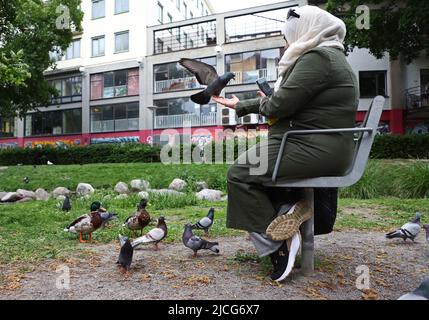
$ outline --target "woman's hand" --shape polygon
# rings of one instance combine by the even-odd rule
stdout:
[[[231,99],[229,99],[222,97],[216,96],[212,96],[212,99],[216,102],[225,106],[226,107],[233,109],[237,108],[236,107],[236,106],[240,100],[234,95],[233,94]]]
[[[266,97],[266,96],[262,91],[258,91],[258,95],[261,97]]]

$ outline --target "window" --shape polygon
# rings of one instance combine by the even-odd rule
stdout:
[[[131,69],[129,70],[123,70],[108,72],[100,74],[95,74],[91,75],[91,100],[128,96],[134,96],[139,94],[139,69]]]
[[[180,11],[180,10],[181,4],[180,6],[181,0],[176,0],[176,6],[179,11]]]
[[[132,131],[139,130],[139,102],[133,103],[102,106],[91,107],[91,133],[107,132]]]
[[[103,0],[92,0],[92,19],[97,19],[105,17],[105,1]]]
[[[204,14],[204,5],[205,4],[201,3],[201,16],[205,15]]]
[[[154,65],[154,92],[159,93],[173,91],[196,89],[200,88],[201,86],[196,79],[195,76],[188,71],[179,64],[180,63],[170,63],[158,65]],[[217,62],[216,57],[208,57],[210,58],[196,59],[210,65],[214,66],[216,69]]]
[[[124,31],[126,32],[115,33],[115,53],[125,52],[129,51],[129,31]]]
[[[171,14],[169,13],[167,14],[169,23],[172,23],[173,22],[173,18]]]
[[[92,57],[97,57],[106,55],[105,54],[105,37],[103,36],[100,37],[92,38]]]
[[[360,94],[361,98],[373,98],[379,95],[387,96],[386,80],[387,76],[387,71],[360,71],[359,76]]]
[[[188,13],[187,6],[187,5],[184,1],[183,6],[183,10],[185,20],[186,19],[188,18],[187,14]]]
[[[280,58],[283,53],[281,48],[241,53],[236,54],[226,55],[225,59],[226,61],[226,69],[228,72],[232,72],[236,74],[236,78],[230,84],[239,84],[254,83],[259,78],[265,77],[269,81],[273,81],[277,80],[278,67],[277,69]]]
[[[158,3],[158,20],[162,25],[163,23],[164,9],[163,5],[159,2]]]
[[[75,40],[73,40],[67,50],[66,53],[65,57],[67,61],[68,60],[73,59],[80,58],[80,48],[81,40],[79,39]]]
[[[25,119],[25,136],[57,135],[68,134],[77,134],[82,132],[82,109],[72,109],[70,110],[66,110],[47,112],[40,112],[27,115]]]
[[[119,14],[121,13],[128,12],[129,10],[129,0],[115,0],[115,14]]]
[[[15,135],[15,120],[12,118],[4,118],[0,117],[0,138],[14,137]]]
[[[58,97],[53,97],[51,103],[52,104],[61,104],[74,102],[78,102],[82,101],[82,76],[76,76],[62,79],[58,79],[49,81],[51,85],[58,91]]]

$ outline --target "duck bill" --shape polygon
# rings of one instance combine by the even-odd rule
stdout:
[[[103,208],[105,207],[100,207],[99,211],[103,212],[107,212],[107,209]]]

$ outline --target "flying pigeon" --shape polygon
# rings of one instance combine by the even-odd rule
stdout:
[[[207,87],[205,90],[191,96],[191,100],[195,103],[202,105],[208,104],[212,96],[219,96],[222,91],[227,85],[229,81],[235,78],[235,74],[228,72],[223,75],[219,77],[216,70],[213,66],[207,64],[193,59],[182,58],[179,62],[179,64],[195,75],[198,81],[202,85],[206,85]]]
[[[390,239],[397,238],[401,238],[405,241],[410,238],[413,242],[419,233],[421,229],[420,222],[421,216],[419,212],[417,212],[416,215],[415,219],[411,222],[407,223],[397,230],[386,234],[386,238]]]
[[[429,245],[429,225],[424,225],[423,227],[426,232],[426,239]]]
[[[134,249],[131,244],[129,238],[120,236],[121,248],[117,263],[121,269],[125,270],[123,271],[128,271],[130,268],[132,262]]]
[[[192,229],[192,225],[188,223],[185,227],[184,232],[182,238],[183,243],[187,248],[192,249],[194,253],[193,257],[196,258],[199,250],[209,250],[217,254],[221,253],[220,252],[219,248],[217,247],[220,243],[214,242],[215,243],[209,242],[197,236],[193,235]]]
[[[203,230],[204,230],[207,236],[209,229],[213,224],[214,222],[214,217],[215,209],[213,208],[211,208],[208,213],[206,217],[203,218],[198,222],[192,226],[192,229]]]
[[[411,293],[406,294],[400,297],[398,300],[429,300],[429,277],[422,281],[424,282],[420,285],[421,286]]]
[[[149,231],[148,233],[141,237],[134,240],[131,244],[134,249],[138,246],[145,244],[154,244],[155,246],[155,250],[159,250],[158,245],[158,243],[162,241],[167,235],[168,229],[164,217],[159,217],[157,227]],[[124,242],[122,239],[121,241],[121,246]],[[121,235],[120,238],[121,239]]]
[[[29,177],[27,176],[25,176],[23,180],[25,184],[28,184],[30,181]]]
[[[65,198],[62,205],[62,211],[69,212],[72,208],[71,201],[69,196],[65,196]]]

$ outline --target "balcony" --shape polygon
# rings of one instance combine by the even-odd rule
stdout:
[[[195,127],[212,126],[217,125],[217,113],[210,113],[202,115],[194,114],[187,114],[164,116],[155,116],[154,129],[180,128],[184,127],[184,125],[189,126]]]
[[[237,76],[235,76],[235,79],[231,80],[229,84],[232,85],[250,84],[254,84],[258,78],[264,78],[268,81],[276,81],[278,77],[278,68],[272,69],[262,69],[250,71],[237,71],[233,73]]]
[[[429,118],[429,90],[424,90],[420,87],[414,87],[406,90],[406,110],[408,119],[417,118]]]
[[[168,80],[158,81],[155,82],[155,93],[162,93],[172,91],[184,90],[197,89],[202,87],[198,82],[196,78],[194,77],[189,77],[185,78],[173,79]]]

